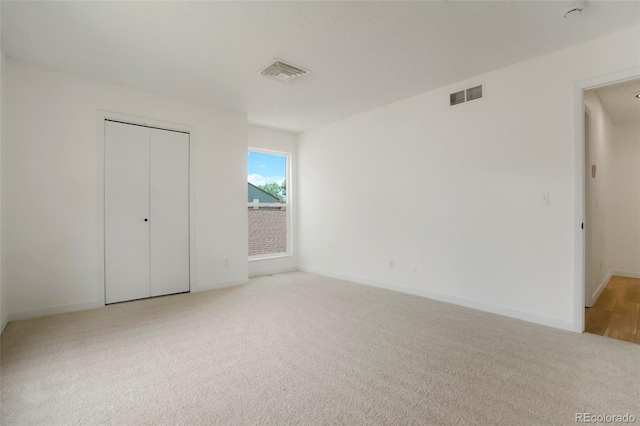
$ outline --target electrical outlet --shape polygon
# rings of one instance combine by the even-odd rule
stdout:
[[[539,195],[539,204],[542,205],[549,205],[549,198],[550,200],[549,192],[541,192]]]
[[[230,261],[227,257],[224,261],[224,266],[228,268],[230,265]]]
[[[395,268],[395,264],[394,260],[389,260],[389,261],[388,265],[390,270],[394,270]]]

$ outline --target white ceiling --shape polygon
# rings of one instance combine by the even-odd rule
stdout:
[[[598,97],[612,122],[615,124],[629,121],[640,120],[640,100],[634,96],[640,92],[640,79],[633,80],[609,86],[596,90]]]
[[[580,17],[562,20],[559,13],[566,2],[261,2],[2,2],[2,47],[6,55],[94,78],[246,113],[252,123],[297,132],[413,95],[625,28],[640,23],[640,2],[590,2]],[[275,56],[309,69],[313,72],[289,86],[257,76],[255,72]]]

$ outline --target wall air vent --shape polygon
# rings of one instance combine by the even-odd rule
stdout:
[[[465,101],[465,91],[461,91],[454,93],[450,94],[450,104],[451,106],[466,102]]]
[[[479,85],[471,88],[450,94],[450,106],[452,106],[478,99],[481,99],[483,96],[483,86]]]
[[[288,63],[277,58],[275,58],[264,67],[258,71],[258,74],[283,83],[288,84],[309,73],[310,71],[289,63]]]
[[[482,98],[482,87],[481,85],[466,90],[466,101],[469,101]]]

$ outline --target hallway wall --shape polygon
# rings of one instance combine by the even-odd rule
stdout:
[[[640,278],[640,118],[639,120],[620,123],[613,126],[613,140],[610,194],[611,208],[610,228],[611,250],[610,256],[613,274]]]
[[[585,302],[587,306],[592,306],[611,276],[612,271],[611,258],[610,204],[611,168],[613,145],[613,125],[595,90],[585,91],[584,100],[588,113],[588,142],[586,184],[586,201],[587,205],[585,229],[586,233],[587,253],[586,260],[587,264]],[[595,178],[590,172],[593,165],[596,169]]]

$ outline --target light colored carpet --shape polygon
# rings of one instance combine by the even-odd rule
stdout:
[[[253,279],[248,286],[132,302],[94,310],[10,323],[2,337],[1,380],[2,425],[47,424],[292,424],[575,424],[575,412],[624,414],[628,412],[640,417],[640,346],[593,335],[570,333],[418,297],[298,272]]]

